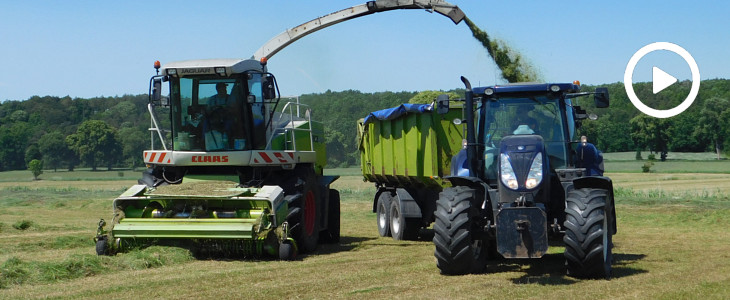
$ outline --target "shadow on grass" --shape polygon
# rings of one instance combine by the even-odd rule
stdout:
[[[320,244],[317,250],[312,253],[308,253],[311,255],[323,255],[351,251],[361,246],[361,244],[367,241],[377,239],[372,237],[352,236],[341,236],[339,243],[324,244]]]
[[[539,259],[513,260],[502,259],[490,261],[487,266],[487,272],[517,272],[524,271],[525,275],[511,279],[514,284],[566,285],[577,283],[584,280],[567,276],[565,266],[565,259],[563,254],[548,254]],[[633,262],[643,259],[646,256],[642,254],[633,254],[615,253],[612,275],[612,279],[616,279],[644,273],[648,271],[632,267]]]

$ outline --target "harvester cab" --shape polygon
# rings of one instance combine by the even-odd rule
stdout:
[[[611,236],[617,232],[611,179],[603,176],[602,154],[584,138],[576,138],[576,130],[589,115],[575,103],[575,98],[593,94],[596,108],[608,107],[608,91],[599,87],[595,92],[581,92],[579,83],[538,84],[516,84],[472,88],[466,79],[462,78],[467,88],[465,104],[466,154],[454,156],[451,174],[463,174],[449,178],[453,186],[440,194],[435,231],[436,256],[442,273],[457,274],[483,270],[488,255],[500,255],[506,258],[540,258],[547,252],[549,238],[562,239],[565,243],[566,266],[570,275],[578,277],[609,277],[611,270]],[[461,218],[460,214],[470,222],[456,224],[470,231],[470,241],[455,245],[453,234],[460,232],[446,225]],[[470,114],[468,107],[475,108]]]

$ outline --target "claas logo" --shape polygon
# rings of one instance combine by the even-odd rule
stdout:
[[[192,158],[192,162],[195,163],[220,162],[227,162],[229,161],[228,156],[193,156]]]

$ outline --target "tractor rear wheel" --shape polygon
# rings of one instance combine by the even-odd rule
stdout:
[[[608,191],[604,189],[588,188],[582,188],[570,191],[567,196],[565,209],[566,219],[564,224],[565,232],[564,238],[566,263],[568,275],[580,278],[610,278],[612,269],[612,227],[614,220],[611,205],[608,199]]]
[[[389,193],[387,191],[380,194],[377,201],[376,206],[377,223],[379,235],[382,237],[390,236],[390,212],[389,214],[390,207],[390,203],[392,199]]]
[[[475,218],[478,214],[477,208],[472,206],[476,191],[470,187],[458,186],[444,189],[440,194],[437,202],[436,219],[434,230],[435,234],[433,240],[435,247],[435,256],[437,260],[437,265],[443,275],[457,275],[469,273],[480,273],[485,269],[487,249],[485,241],[475,238]]]

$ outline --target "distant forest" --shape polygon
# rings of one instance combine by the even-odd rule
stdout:
[[[141,152],[150,146],[149,119],[146,107],[148,95],[126,95],[115,97],[103,97],[87,99],[49,96],[41,97],[35,96],[23,101],[7,101],[0,103],[0,171],[27,169],[30,160],[42,160],[45,169],[63,169],[72,170],[77,167],[102,168],[134,168],[143,166]],[[658,119],[641,114],[629,101],[622,82],[600,85],[609,89],[612,107],[605,109],[594,109],[591,98],[580,99],[578,105],[599,116],[597,120],[585,120],[579,132],[605,152],[642,151],[664,152],[669,151],[730,153],[730,79],[703,80],[698,97],[689,109],[680,115],[666,119]],[[359,153],[357,147],[357,120],[376,110],[392,107],[406,102],[421,103],[433,101],[438,94],[445,93],[461,98],[464,91],[458,89],[453,91],[393,92],[365,93],[353,90],[301,95],[300,102],[310,105],[313,111],[313,119],[325,123],[329,167],[355,166],[359,164]],[[667,109],[676,106],[685,99],[691,82],[685,81],[673,85],[657,95],[652,95],[651,83],[638,83],[633,86],[640,99],[652,99],[645,104],[657,109]],[[582,85],[583,91],[593,91],[596,86]]]

